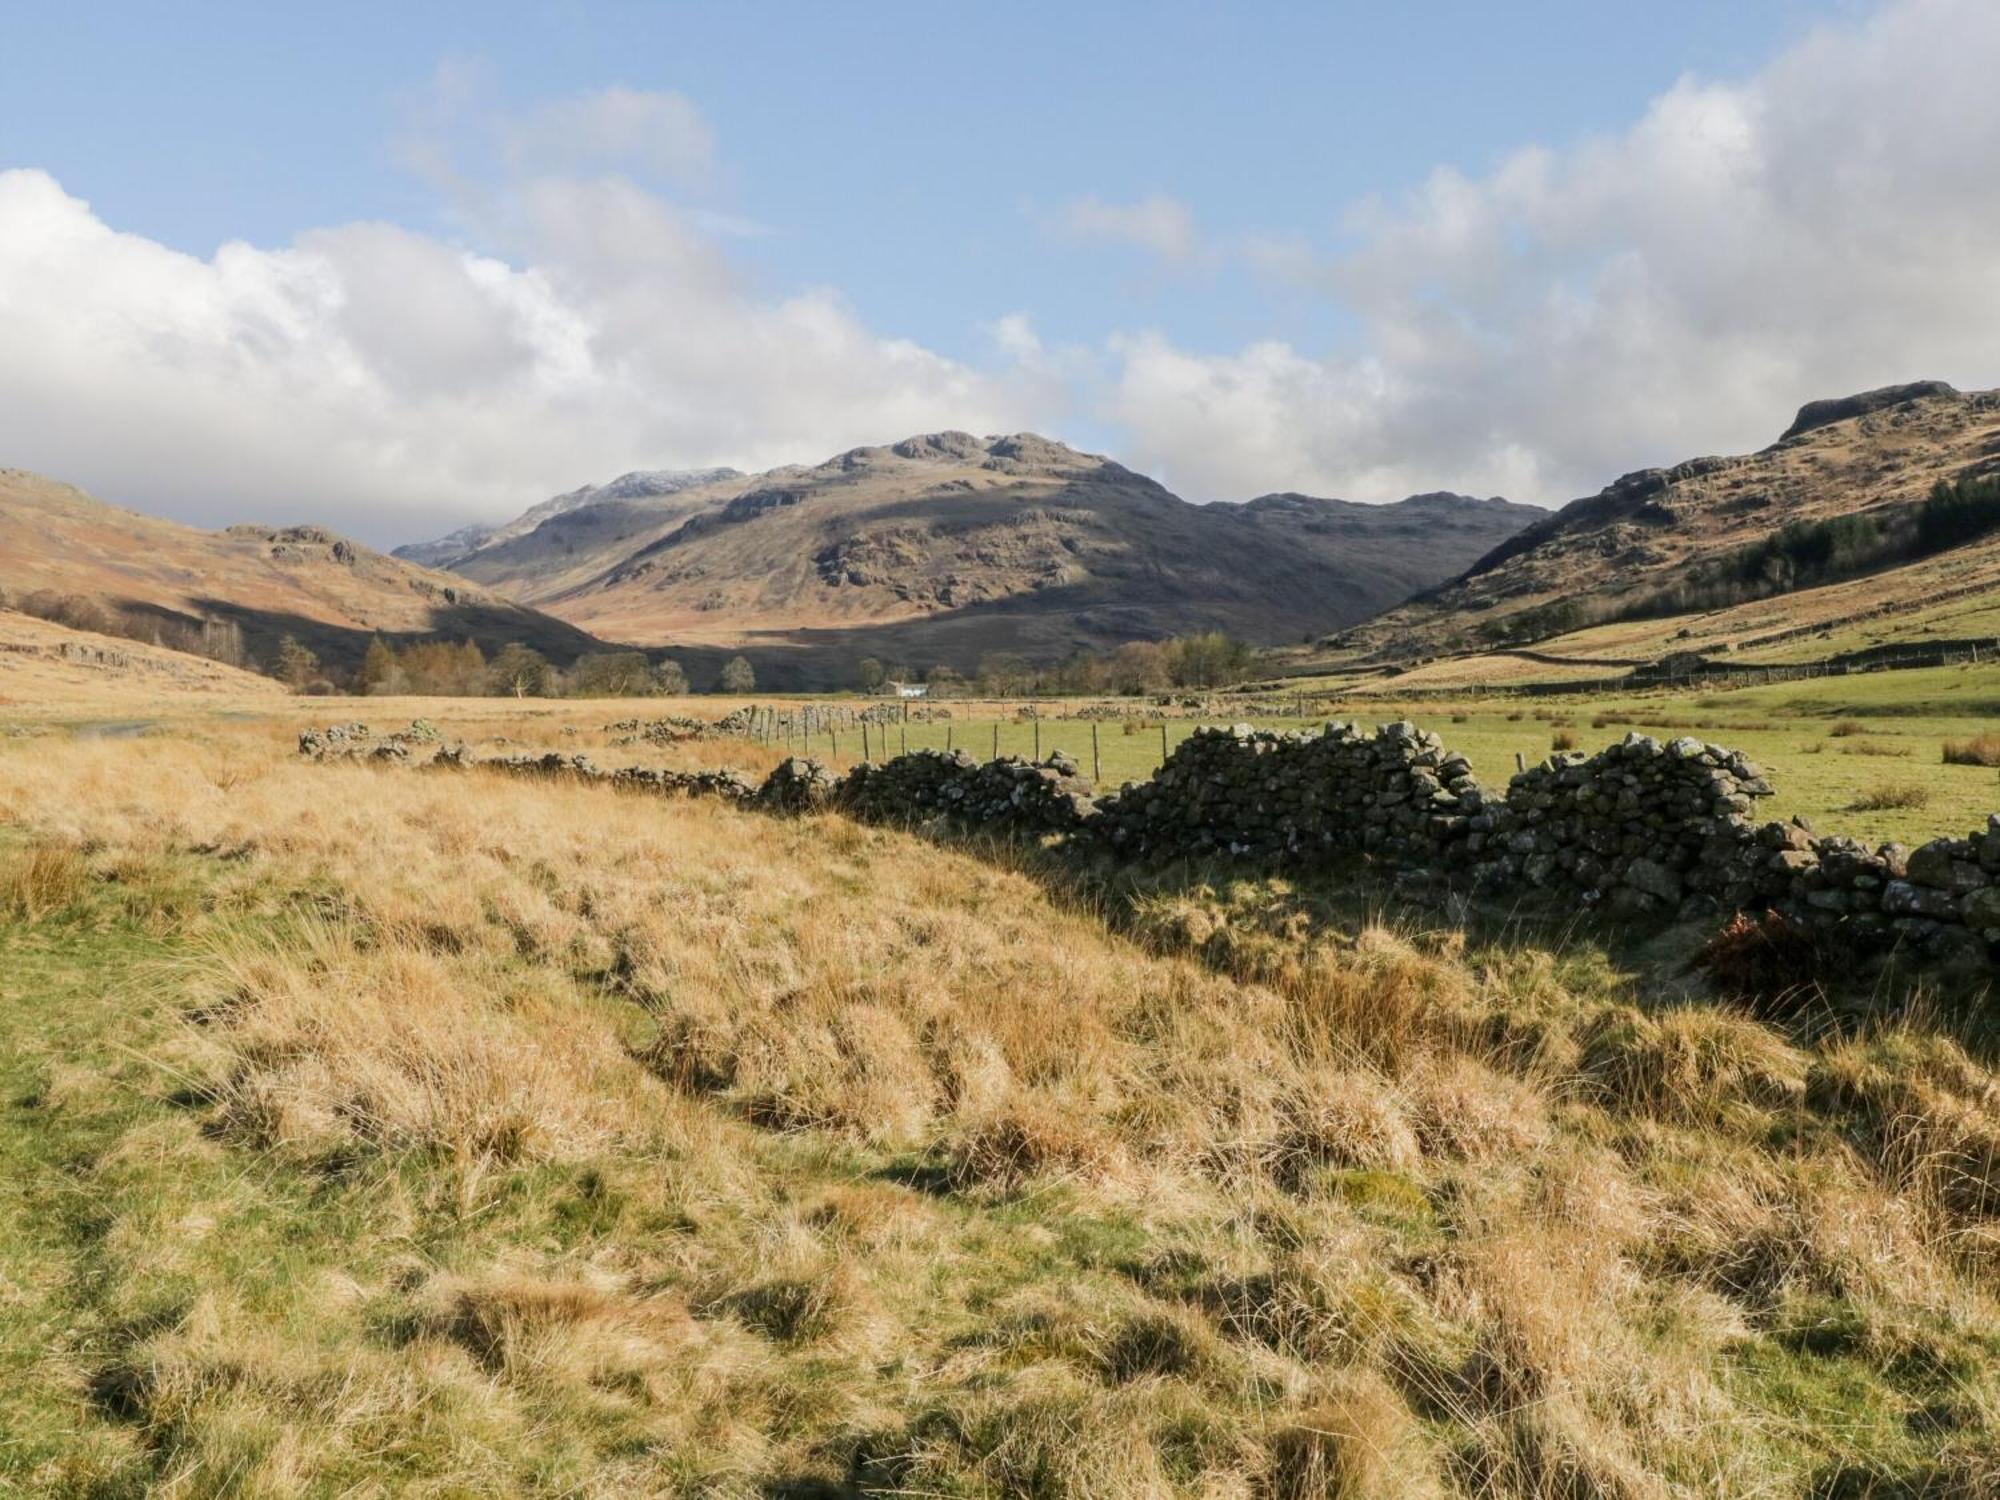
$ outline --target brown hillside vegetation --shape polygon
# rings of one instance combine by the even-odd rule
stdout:
[[[957,848],[824,816],[789,821],[581,786],[299,764],[269,728],[239,725],[135,743],[0,742],[0,1082],[15,1105],[2,1124],[0,1473],[32,1493],[1212,1496],[1984,1495],[2000,1475],[1994,1270],[2000,1089],[1982,1054],[1931,1021],[1787,1032],[1705,999],[1669,999],[1589,943],[1361,915],[1325,886],[1167,874],[1086,890],[1027,850]],[[682,762],[743,747],[684,744]]]
[[[849,452],[823,463],[565,510],[453,563],[471,579],[606,636],[645,642],[786,648],[841,680],[860,656],[971,668],[983,652],[1006,650],[1045,660],[1128,641],[1218,628],[1255,641],[1280,642],[1354,623],[1452,574],[1542,513],[1531,507],[1436,494],[1381,507],[1277,494],[1242,504],[1189,505],[1144,475],[1031,434],[983,439],[949,431]]]
[[[315,527],[270,528],[241,525],[212,533],[107,505],[67,485],[18,470],[0,470],[0,587],[19,597],[39,591],[78,595],[170,630],[212,620],[238,624],[251,656],[267,663],[282,635],[292,634],[329,660],[357,663],[371,636],[472,638],[486,647],[522,640],[563,661],[597,646],[587,634],[455,577],[394,559]]]
[[[1565,635],[1666,598],[1698,570],[1776,535],[1787,525],[1882,514],[1923,500],[1938,482],[1991,472],[2000,435],[2000,391],[1962,393],[1933,381],[1810,406],[1783,439],[1752,455],[1692,460],[1670,469],[1641,470],[1519,532],[1454,581],[1341,637],[1342,654],[1356,659],[1394,660]],[[1876,576],[1812,592],[1822,597],[1794,622],[1789,595],[1736,608],[1769,621],[1765,633],[1793,624],[1843,619],[1904,597],[1917,604],[1942,590],[1991,582],[2000,551],[1990,541]],[[1612,627],[1598,647],[1659,641],[1658,620]]]
[[[164,705],[234,699],[265,705],[284,691],[271,679],[196,656],[66,627],[0,609],[0,709],[30,706],[36,710],[99,706],[114,712],[151,711]]]

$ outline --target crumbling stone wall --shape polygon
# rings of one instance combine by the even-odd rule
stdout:
[[[1739,754],[1686,736],[1664,743],[1635,733],[1597,754],[1562,753],[1513,777],[1472,873],[1486,889],[1559,888],[1626,914],[1735,909],[1753,904],[1765,894],[1763,850],[1751,817],[1755,799],[1773,792],[1757,766]]]
[[[1199,857],[1213,854],[1292,862],[1342,853],[1370,853],[1402,862],[1460,864],[1469,841],[1492,825],[1488,799],[1464,757],[1447,751],[1436,735],[1401,722],[1367,733],[1350,724],[1334,723],[1317,732],[1275,733],[1243,727],[1198,729],[1173,751],[1154,779],[1129,785],[1099,805],[1095,831],[1116,849],[1138,857]]]
[[[1871,949],[1895,944],[1935,961],[1968,966],[2000,955],[2000,813],[1982,831],[1909,849],[1817,834],[1803,822],[1756,822],[1756,802],[1773,791],[1761,769],[1740,753],[1687,737],[1664,742],[1636,733],[1594,755],[1562,753],[1513,777],[1504,796],[1490,793],[1435,735],[1400,722],[1369,732],[1339,722],[1314,732],[1274,733],[1244,727],[1200,729],[1177,747],[1156,775],[1099,800],[1068,759],[978,761],[964,752],[918,751],[837,775],[810,758],[788,758],[759,784],[731,770],[601,769],[586,754],[514,754],[476,760],[462,745],[439,748],[428,767],[590,780],[641,792],[715,797],[787,815],[835,809],[872,822],[944,822],[969,830],[1060,836],[1131,859],[1232,858],[1294,868],[1356,855],[1513,899],[1528,893],[1638,919],[1708,919],[1770,907]],[[423,736],[403,733],[375,741],[361,724],[303,733],[299,750],[314,759],[367,758],[409,763]]]
[[[842,809],[870,821],[925,821],[941,817],[963,827],[1006,833],[1074,833],[1084,828],[1094,814],[1090,785],[1066,756],[1053,755],[1040,763],[1009,757],[981,763],[963,751],[920,750],[892,758],[883,764],[859,764],[839,783],[836,800]]]

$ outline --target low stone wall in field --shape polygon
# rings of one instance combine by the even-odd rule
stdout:
[[[1001,833],[1077,833],[1094,816],[1090,784],[1079,776],[1075,764],[1059,754],[1038,763],[1010,757],[981,763],[963,751],[922,750],[897,756],[880,765],[864,763],[853,768],[838,784],[833,802],[854,816],[874,821],[919,821],[941,818],[966,827]]]
[[[1315,732],[1275,733],[1245,727],[1200,729],[1176,748],[1156,775],[1099,799],[1067,758],[976,760],[964,752],[922,750],[836,775],[815,760],[794,756],[758,784],[734,771],[605,770],[582,754],[514,754],[477,760],[461,747],[445,747],[423,765],[597,781],[633,790],[715,797],[788,815],[830,809],[875,822],[945,822],[964,830],[1061,838],[1128,859],[1226,858],[1294,868],[1358,855],[1507,900],[1537,896],[1630,918],[1694,920],[1771,909],[1870,949],[1898,944],[1931,960],[1959,964],[1990,961],[2000,946],[2000,813],[1981,832],[1909,848],[1816,834],[1803,823],[1757,822],[1756,802],[1773,791],[1760,768],[1741,754],[1691,738],[1662,741],[1636,733],[1594,755],[1562,753],[1515,776],[1503,795],[1481,787],[1467,762],[1430,733],[1400,722],[1369,731],[1338,722]],[[409,763],[422,735],[371,736],[359,725],[302,734],[300,752],[316,759],[359,758]]]
[[[1177,747],[1150,781],[1130,784],[1099,804],[1092,830],[1115,848],[1143,858],[1226,856],[1292,862],[1333,854],[1369,853],[1407,864],[1461,864],[1469,841],[1492,825],[1489,800],[1464,757],[1448,752],[1436,736],[1405,723],[1387,725],[1371,734],[1337,722],[1316,733],[1277,733],[1243,727],[1198,729]]]

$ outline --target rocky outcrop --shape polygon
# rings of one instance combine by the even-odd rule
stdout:
[[[1958,395],[1957,390],[1945,381],[1924,380],[1879,388],[1843,397],[1809,401],[1800,408],[1792,424],[1780,437],[1781,442],[1836,422],[1865,415],[1920,398]]]

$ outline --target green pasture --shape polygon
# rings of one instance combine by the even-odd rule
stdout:
[[[1988,812],[2000,811],[2000,770],[1942,763],[1943,744],[2000,729],[2000,665],[1982,665],[1874,673],[1734,690],[1680,694],[1661,691],[1569,697],[1398,698],[1357,696],[1318,700],[1310,717],[1236,719],[1225,710],[1209,718],[1159,718],[1148,705],[1136,704],[1125,722],[1048,717],[1035,721],[996,716],[991,705],[969,705],[949,722],[870,727],[866,752],[877,761],[907,749],[959,747],[979,756],[1065,753],[1107,787],[1153,775],[1164,752],[1207,723],[1250,722],[1263,729],[1297,730],[1340,717],[1370,724],[1405,718],[1434,731],[1471,760],[1482,781],[1502,787],[1521,761],[1534,765],[1567,735],[1579,750],[1593,751],[1633,730],[1662,737],[1689,734],[1747,753],[1764,767],[1777,792],[1762,808],[1767,817],[1806,816],[1820,832],[1845,832],[1866,840],[1911,842],[1984,828]],[[856,729],[793,747],[844,766],[863,758],[863,740]],[[1871,800],[1906,804],[1865,809]]]

